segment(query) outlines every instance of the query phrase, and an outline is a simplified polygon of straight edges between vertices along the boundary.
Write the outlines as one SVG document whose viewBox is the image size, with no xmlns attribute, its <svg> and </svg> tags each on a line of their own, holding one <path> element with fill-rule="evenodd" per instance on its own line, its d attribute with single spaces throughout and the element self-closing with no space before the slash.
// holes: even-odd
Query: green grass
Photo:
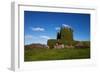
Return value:
<svg viewBox="0 0 100 73">
<path fill-rule="evenodd" d="M 78 49 L 76 48 L 72 49 L 68 49 L 64 48 L 66 49 L 25 49 L 24 54 L 24 60 L 27 61 L 36 61 L 49 60 L 58 60 L 71 59 L 83 59 L 90 58 L 90 49 L 88 48 L 84 48 L 80 49 L 82 48 Z"/>
</svg>

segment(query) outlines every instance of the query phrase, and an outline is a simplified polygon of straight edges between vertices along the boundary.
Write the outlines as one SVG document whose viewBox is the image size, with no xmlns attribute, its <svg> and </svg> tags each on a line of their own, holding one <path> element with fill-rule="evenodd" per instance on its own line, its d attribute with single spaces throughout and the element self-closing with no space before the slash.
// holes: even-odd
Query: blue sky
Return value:
<svg viewBox="0 0 100 73">
<path fill-rule="evenodd" d="M 25 46 L 26 44 L 37 43 L 46 44 L 48 39 L 56 39 L 57 32 L 58 32 L 61 26 L 69 26 L 75 31 L 73 32 L 74 38 L 73 36 L 74 40 L 85 41 L 91 40 L 90 39 L 90 14 L 86 14 L 72 13 L 66 13 L 50 12 L 44 12 L 28 11 L 24 11 L 24 30 Z"/>
</svg>

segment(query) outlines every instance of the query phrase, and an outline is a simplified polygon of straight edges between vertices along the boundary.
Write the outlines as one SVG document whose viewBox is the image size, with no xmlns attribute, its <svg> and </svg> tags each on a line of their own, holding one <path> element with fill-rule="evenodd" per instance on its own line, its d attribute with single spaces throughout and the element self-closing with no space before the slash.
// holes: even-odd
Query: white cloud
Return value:
<svg viewBox="0 0 100 73">
<path fill-rule="evenodd" d="M 32 35 L 25 35 L 25 39 L 28 40 L 38 39 L 37 38 L 37 37 Z"/>
<path fill-rule="evenodd" d="M 28 45 L 26 44 L 36 43 L 47 44 L 47 40 L 51 38 L 50 37 L 45 35 L 35 36 L 28 34 L 30 35 L 25 35 L 25 44 Z"/>
<path fill-rule="evenodd" d="M 62 26 L 66 27 L 71 28 L 70 26 L 66 24 L 62 24 Z"/>
<path fill-rule="evenodd" d="M 34 37 L 31 35 L 25 35 L 25 39 L 32 39 Z"/>
<path fill-rule="evenodd" d="M 45 35 L 41 36 L 40 37 L 40 38 L 45 39 L 50 39 L 50 37 Z"/>
<path fill-rule="evenodd" d="M 57 27 L 54 29 L 59 30 L 60 30 L 60 27 Z"/>
<path fill-rule="evenodd" d="M 35 31 L 44 31 L 45 29 L 40 27 L 36 27 L 34 28 L 33 26 L 32 30 Z"/>
</svg>

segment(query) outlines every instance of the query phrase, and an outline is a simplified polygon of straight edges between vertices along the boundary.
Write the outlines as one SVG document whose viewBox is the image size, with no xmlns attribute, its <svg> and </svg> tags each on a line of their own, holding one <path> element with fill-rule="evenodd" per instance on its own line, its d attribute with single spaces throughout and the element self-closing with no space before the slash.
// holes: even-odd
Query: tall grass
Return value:
<svg viewBox="0 0 100 73">
<path fill-rule="evenodd" d="M 24 54 L 24 60 L 27 61 L 36 61 L 49 60 L 58 60 L 71 59 L 83 59 L 90 58 L 90 49 L 88 48 L 86 48 L 82 49 L 84 48 L 80 49 L 82 48 L 78 49 L 80 48 L 76 49 L 78 48 L 70 49 L 65 49 L 67 48 L 63 49 L 48 49 L 44 48 L 46 49 L 25 49 Z"/>
</svg>

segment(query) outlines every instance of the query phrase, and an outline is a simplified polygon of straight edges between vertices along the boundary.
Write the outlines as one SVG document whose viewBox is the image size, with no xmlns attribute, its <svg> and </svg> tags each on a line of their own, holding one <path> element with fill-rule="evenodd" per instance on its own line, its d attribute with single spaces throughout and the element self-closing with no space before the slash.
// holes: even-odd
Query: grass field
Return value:
<svg viewBox="0 0 100 73">
<path fill-rule="evenodd" d="M 25 49 L 24 54 L 24 61 L 36 61 L 49 60 L 58 60 L 71 59 L 85 59 L 90 58 L 90 49 L 88 48 L 77 49 L 77 48 L 72 49 L 68 49 L 64 48 L 66 49 Z"/>
</svg>

